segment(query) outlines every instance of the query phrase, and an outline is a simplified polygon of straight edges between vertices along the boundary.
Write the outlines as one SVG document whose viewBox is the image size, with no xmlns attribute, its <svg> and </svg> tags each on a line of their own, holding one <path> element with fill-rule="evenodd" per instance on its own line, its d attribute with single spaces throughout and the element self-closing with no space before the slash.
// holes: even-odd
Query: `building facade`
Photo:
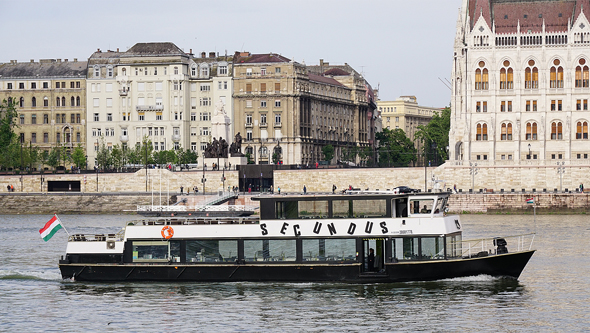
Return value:
<svg viewBox="0 0 590 333">
<path fill-rule="evenodd" d="M 382 126 L 390 130 L 401 129 L 405 132 L 407 137 L 412 140 L 416 149 L 420 152 L 423 146 L 423 142 L 415 137 L 418 127 L 427 125 L 433 117 L 435 112 L 440 112 L 441 108 L 419 106 L 415 96 L 401 96 L 394 101 L 377 101 L 377 105 L 378 109 L 381 114 Z"/>
<path fill-rule="evenodd" d="M 87 99 L 89 119 L 87 129 L 88 137 L 93 143 L 89 145 L 88 154 L 90 161 L 95 160 L 99 147 L 104 143 L 109 150 L 118 145 L 122 148 L 140 144 L 146 139 L 151 142 L 154 151 L 177 149 L 190 149 L 199 152 L 201 157 L 206 144 L 210 139 L 211 117 L 216 101 L 220 101 L 226 111 L 231 114 L 231 58 L 219 57 L 213 53 L 207 57 L 203 53 L 200 58 L 193 57 L 192 52 L 186 53 L 172 43 L 138 43 L 125 52 L 113 51 L 103 52 L 99 50 L 89 58 L 87 83 L 88 89 Z"/>
<path fill-rule="evenodd" d="M 472 161 L 484 165 L 555 165 L 557 161 L 572 164 L 589 164 L 590 146 L 588 140 L 588 125 L 590 118 L 588 103 L 590 96 L 589 72 L 590 60 L 590 0 L 521 0 L 492 0 L 474 1 L 464 0 L 458 19 L 453 58 L 450 146 L 449 158 L 458 166 Z"/>
<path fill-rule="evenodd" d="M 86 121 L 86 79 L 87 62 L 75 59 L 71 61 L 58 59 L 42 59 L 38 62 L 33 61 L 21 63 L 14 60 L 9 63 L 0 64 L 0 100 L 15 101 L 18 113 L 17 126 L 14 130 L 19 137 L 20 143 L 35 146 L 47 151 L 54 147 L 63 146 L 69 151 L 79 144 L 84 148 L 86 141 L 85 125 Z"/>
<path fill-rule="evenodd" d="M 296 62 L 277 54 L 251 54 L 247 52 L 237 52 L 234 56 L 234 133 L 240 133 L 244 140 L 242 147 L 244 153 L 248 153 L 255 164 L 281 163 L 310 165 L 323 160 L 322 148 L 330 143 L 335 149 L 335 161 L 345 147 L 364 147 L 369 145 L 371 112 L 375 109 L 368 101 L 367 84 L 362 77 L 348 66 L 349 71 L 321 66 L 308 66 Z"/>
</svg>

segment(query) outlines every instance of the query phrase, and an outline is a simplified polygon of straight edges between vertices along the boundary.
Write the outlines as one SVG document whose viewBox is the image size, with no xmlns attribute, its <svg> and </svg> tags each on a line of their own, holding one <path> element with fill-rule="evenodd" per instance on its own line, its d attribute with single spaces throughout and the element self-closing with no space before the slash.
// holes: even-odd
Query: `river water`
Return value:
<svg viewBox="0 0 590 333">
<path fill-rule="evenodd" d="M 534 247 L 538 249 L 518 281 L 485 276 L 429 282 L 359 285 L 328 283 L 96 283 L 62 281 L 57 266 L 58 257 L 64 254 L 67 238 L 63 229 L 45 244 L 37 232 L 52 216 L 44 215 L 0 215 L 0 331 L 34 332 L 39 331 L 123 331 L 138 332 L 193 331 L 199 332 L 220 331 L 254 332 L 271 331 L 299 332 L 354 331 L 377 332 L 404 331 L 500 331 L 557 332 L 590 330 L 590 258 L 589 254 L 590 218 L 580 215 L 561 216 L 553 215 L 538 216 L 535 224 L 531 216 L 463 215 L 464 238 L 473 238 L 537 232 Z M 62 215 L 61 220 L 70 233 L 112 233 L 118 230 L 130 216 L 116 215 Z"/>
</svg>

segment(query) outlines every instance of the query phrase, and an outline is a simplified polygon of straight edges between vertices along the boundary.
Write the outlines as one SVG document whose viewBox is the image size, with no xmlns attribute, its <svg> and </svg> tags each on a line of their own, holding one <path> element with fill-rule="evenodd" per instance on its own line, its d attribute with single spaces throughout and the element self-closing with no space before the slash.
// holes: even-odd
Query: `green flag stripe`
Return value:
<svg viewBox="0 0 590 333">
<path fill-rule="evenodd" d="M 58 224 L 52 231 L 43 238 L 44 241 L 47 241 L 52 238 L 52 237 L 56 232 L 62 228 L 62 225 L 60 224 Z"/>
</svg>

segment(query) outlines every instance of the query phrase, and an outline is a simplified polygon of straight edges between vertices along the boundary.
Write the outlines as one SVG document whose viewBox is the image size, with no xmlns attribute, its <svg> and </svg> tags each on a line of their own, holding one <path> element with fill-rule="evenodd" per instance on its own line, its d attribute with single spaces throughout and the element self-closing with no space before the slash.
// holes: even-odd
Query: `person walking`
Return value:
<svg viewBox="0 0 590 333">
<path fill-rule="evenodd" d="M 307 191 L 307 189 L 305 185 L 304 184 L 303 191 L 305 195 Z"/>
<path fill-rule="evenodd" d="M 280 195 L 281 189 L 279 185 L 277 188 L 277 190 L 279 195 Z"/>
<path fill-rule="evenodd" d="M 183 191 L 184 187 L 182 185 L 180 188 L 180 193 L 181 195 L 184 194 Z"/>
<path fill-rule="evenodd" d="M 335 184 L 333 184 L 332 189 L 332 193 L 335 194 L 335 191 L 337 188 Z"/>
</svg>

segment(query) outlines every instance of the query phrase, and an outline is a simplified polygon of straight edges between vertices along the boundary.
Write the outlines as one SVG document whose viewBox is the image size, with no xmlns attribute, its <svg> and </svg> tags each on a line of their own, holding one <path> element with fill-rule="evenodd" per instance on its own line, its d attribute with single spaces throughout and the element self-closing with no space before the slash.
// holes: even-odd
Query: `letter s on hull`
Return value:
<svg viewBox="0 0 590 333">
<path fill-rule="evenodd" d="M 264 223 L 262 224 L 260 224 L 261 232 L 263 236 L 268 235 L 268 230 L 266 228 L 266 224 Z"/>
</svg>

